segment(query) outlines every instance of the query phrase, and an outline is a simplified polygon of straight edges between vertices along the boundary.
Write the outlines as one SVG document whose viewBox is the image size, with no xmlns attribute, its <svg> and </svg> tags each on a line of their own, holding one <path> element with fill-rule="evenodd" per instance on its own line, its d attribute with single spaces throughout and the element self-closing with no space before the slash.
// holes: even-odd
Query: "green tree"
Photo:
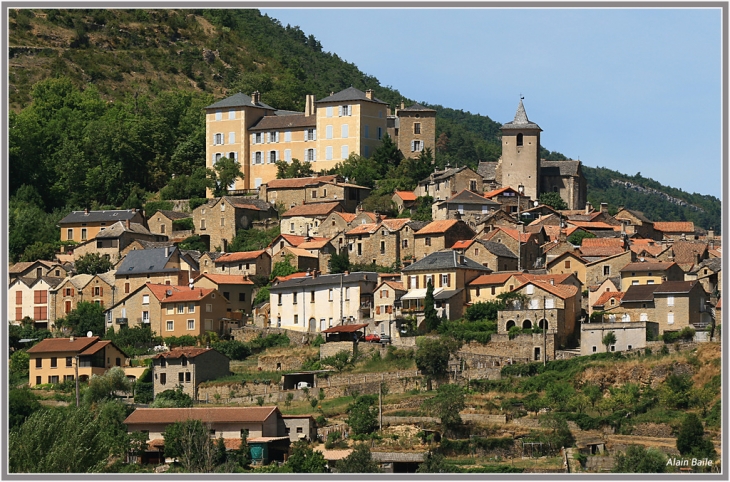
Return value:
<svg viewBox="0 0 730 482">
<path fill-rule="evenodd" d="M 193 400 L 187 393 L 183 392 L 182 387 L 179 386 L 175 389 L 170 389 L 162 391 L 156 396 L 154 401 L 150 406 L 154 408 L 186 408 L 193 407 Z"/>
<path fill-rule="evenodd" d="M 295 473 L 322 473 L 326 472 L 326 461 L 321 452 L 313 450 L 305 440 L 300 440 L 294 444 L 291 454 L 285 464 Z"/>
<path fill-rule="evenodd" d="M 714 460 L 717 455 L 711 440 L 705 437 L 704 430 L 702 423 L 696 414 L 690 412 L 684 417 L 678 433 L 676 445 L 681 455 L 686 456 L 690 455 L 699 458 L 707 458 Z"/>
<path fill-rule="evenodd" d="M 335 168 L 336 173 L 344 177 L 351 183 L 370 188 L 375 187 L 376 180 L 380 179 L 381 175 L 377 165 L 367 158 L 351 153 L 347 159 L 342 162 L 337 164 Z"/>
<path fill-rule="evenodd" d="M 629 445 L 625 453 L 619 452 L 615 458 L 613 470 L 614 473 L 664 473 L 666 469 L 667 458 L 665 454 L 656 449 L 652 448 L 647 449 L 640 445 Z"/>
<path fill-rule="evenodd" d="M 353 361 L 349 351 L 345 350 L 341 350 L 334 355 L 329 356 L 322 359 L 321 362 L 322 365 L 329 366 L 333 368 L 338 372 L 342 372 L 346 368 L 352 365 Z"/>
<path fill-rule="evenodd" d="M 386 132 L 382 137 L 381 143 L 373 153 L 370 159 L 378 168 L 384 174 L 389 166 L 399 167 L 398 166 L 404 157 L 393 140 Z"/>
<path fill-rule="evenodd" d="M 554 209 L 559 210 L 563 210 L 568 209 L 567 203 L 561 198 L 559 193 L 555 192 L 547 192 L 540 194 L 539 199 L 540 204 L 552 207 Z"/>
<path fill-rule="evenodd" d="M 688 374 L 679 375 L 675 374 L 670 374 L 664 381 L 658 391 L 660 405 L 669 408 L 684 409 L 689 407 L 691 396 L 691 390 L 693 386 L 693 382 L 691 378 Z"/>
<path fill-rule="evenodd" d="M 348 249 L 346 248 L 342 248 L 339 253 L 333 253 L 330 259 L 329 266 L 329 270 L 331 274 L 336 274 L 343 273 L 350 270 L 350 265 Z"/>
<path fill-rule="evenodd" d="M 57 327 L 62 327 L 70 330 L 71 334 L 78 336 L 85 336 L 88 331 L 91 331 L 94 335 L 99 336 L 104 333 L 105 321 L 103 312 L 103 308 L 99 304 L 82 301 L 78 303 L 76 308 L 67 314 L 65 318 L 58 319 L 55 323 Z"/>
<path fill-rule="evenodd" d="M 603 398 L 603 393 L 600 387 L 596 385 L 592 384 L 588 384 L 582 389 L 583 393 L 587 396 L 592 408 L 594 408 L 596 403 Z"/>
<path fill-rule="evenodd" d="M 205 252 L 209 251 L 209 246 L 200 235 L 193 235 L 183 240 L 183 241 L 178 244 L 179 249 L 184 250 L 191 250 L 196 251 Z"/>
<path fill-rule="evenodd" d="M 444 455 L 440 454 L 441 453 L 428 452 L 423 463 L 421 463 L 415 473 L 445 473 L 452 472 L 451 467 L 446 463 Z"/>
<path fill-rule="evenodd" d="M 416 352 L 415 357 L 416 365 L 421 372 L 429 377 L 439 378 L 446 375 L 448 371 L 448 362 L 454 347 L 442 339 L 425 338 L 421 343 Z"/>
<path fill-rule="evenodd" d="M 28 417 L 40 409 L 41 405 L 36 395 L 26 386 L 19 389 L 13 389 L 9 390 L 8 397 L 9 403 L 8 416 L 9 427 L 11 431 L 23 424 Z"/>
<path fill-rule="evenodd" d="M 269 287 L 267 286 L 263 286 L 257 293 L 253 301 L 253 306 L 255 306 L 261 303 L 268 302 L 269 302 L 270 298 L 270 294 Z"/>
<path fill-rule="evenodd" d="M 468 307 L 465 312 L 465 318 L 470 321 L 478 321 L 483 320 L 496 321 L 498 311 L 503 308 L 500 303 L 493 301 L 486 302 L 480 302 L 474 303 Z"/>
<path fill-rule="evenodd" d="M 226 157 L 222 157 L 216 162 L 213 170 L 209 170 L 208 177 L 213 184 L 214 182 L 214 196 L 218 197 L 227 194 L 229 187 L 238 179 L 243 179 L 244 175 L 241 169 L 241 165 L 234 159 Z"/>
<path fill-rule="evenodd" d="M 303 163 L 294 157 L 290 163 L 283 160 L 277 161 L 275 164 L 277 168 L 277 179 L 297 178 L 313 176 L 314 172 L 311 163 L 307 161 Z"/>
<path fill-rule="evenodd" d="M 436 396 L 428 400 L 427 405 L 434 410 L 438 417 L 440 417 L 442 426 L 447 430 L 452 430 L 462 424 L 462 421 L 459 412 L 465 408 L 465 393 L 463 388 L 455 384 L 443 384 L 438 387 Z"/>
<path fill-rule="evenodd" d="M 200 166 L 193 171 L 190 175 L 184 174 L 175 175 L 160 192 L 161 199 L 168 200 L 200 198 L 205 197 L 206 192 L 206 188 L 214 189 L 215 185 L 210 177 L 207 176 L 207 171 L 204 166 Z"/>
<path fill-rule="evenodd" d="M 581 246 L 584 239 L 588 239 L 597 237 L 593 233 L 579 229 L 574 232 L 570 237 L 568 237 L 567 241 L 575 246 Z"/>
<path fill-rule="evenodd" d="M 278 226 L 269 230 L 249 229 L 244 229 L 238 230 L 236 236 L 228 247 L 228 252 L 235 252 L 252 251 L 264 249 L 271 244 L 280 233 L 280 229 Z"/>
<path fill-rule="evenodd" d="M 102 375 L 93 375 L 89 381 L 89 385 L 84 392 L 84 400 L 85 404 L 90 405 L 108 399 L 114 398 L 118 392 L 128 393 L 131 392 L 131 384 L 124 371 L 121 367 L 113 367 Z"/>
<path fill-rule="evenodd" d="M 570 383 L 564 382 L 550 383 L 546 389 L 546 398 L 557 411 L 565 411 L 569 402 L 575 395 L 575 391 Z"/>
<path fill-rule="evenodd" d="M 163 434 L 165 449 L 164 456 L 177 458 L 185 472 L 198 473 L 207 473 L 212 472 L 215 466 L 215 444 L 211 438 L 207 429 L 200 420 L 188 420 L 180 422 L 175 422 L 168 425 Z"/>
<path fill-rule="evenodd" d="M 351 454 L 336 463 L 336 467 L 339 473 L 380 473 L 381 471 L 378 463 L 373 460 L 370 450 L 365 443 L 357 443 L 351 453 Z"/>
<path fill-rule="evenodd" d="M 31 245 L 27 246 L 23 252 L 22 256 L 20 257 L 20 261 L 26 262 L 30 262 L 38 260 L 53 260 L 56 253 L 56 244 L 47 242 L 37 241 Z"/>
<path fill-rule="evenodd" d="M 614 332 L 610 331 L 602 338 L 602 343 L 606 348 L 606 352 L 610 352 L 609 351 L 610 346 L 615 344 L 617 340 Z"/>
<path fill-rule="evenodd" d="M 294 267 L 291 263 L 293 256 L 292 254 L 286 254 L 283 260 L 276 262 L 273 267 L 270 277 L 272 280 L 279 276 L 284 277 L 298 272 L 297 268 Z"/>
<path fill-rule="evenodd" d="M 360 395 L 348 406 L 347 411 L 348 416 L 347 423 L 355 434 L 370 434 L 378 428 L 378 421 L 377 417 L 378 413 L 377 408 L 374 406 L 378 398 L 373 395 Z"/>
<path fill-rule="evenodd" d="M 94 252 L 90 252 L 76 259 L 74 266 L 78 274 L 87 274 L 94 275 L 108 272 L 114 267 L 108 256 Z"/>
<path fill-rule="evenodd" d="M 432 332 L 437 330 L 440 322 L 440 320 L 434 306 L 435 305 L 434 294 L 433 295 L 434 289 L 430 278 L 427 283 L 427 289 L 424 304 L 424 323 L 427 331 Z"/>
</svg>

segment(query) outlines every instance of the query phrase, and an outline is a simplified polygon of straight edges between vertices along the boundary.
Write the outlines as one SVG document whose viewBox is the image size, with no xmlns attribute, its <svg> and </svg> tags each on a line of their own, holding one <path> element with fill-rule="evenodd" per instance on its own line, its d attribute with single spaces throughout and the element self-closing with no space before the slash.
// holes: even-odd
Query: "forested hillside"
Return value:
<svg viewBox="0 0 730 482">
<path fill-rule="evenodd" d="M 351 85 L 362 90 L 373 89 L 377 97 L 395 106 L 415 102 L 332 53 L 323 51 L 320 42 L 297 27 L 285 26 L 255 10 L 11 10 L 9 35 L 10 129 L 10 245 L 14 258 L 35 242 L 58 243 L 57 220 L 72 209 L 114 207 L 140 207 L 151 197 L 200 196 L 206 184 L 203 107 L 231 93 L 260 91 L 263 101 L 277 108 L 302 110 L 306 93 L 321 98 Z M 610 183 L 609 178 L 633 180 L 637 185 L 658 186 L 652 180 L 585 168 L 589 181 L 589 200 L 643 210 L 654 220 L 691 219 L 704 228 L 719 227 L 719 199 L 657 187 L 696 208 L 672 204 L 660 195 L 640 193 Z M 486 116 L 430 104 L 437 112 L 436 165 L 454 164 L 476 166 L 479 160 L 496 160 L 500 157 L 499 124 Z M 566 156 L 543 148 L 543 157 L 559 160 Z"/>
</svg>

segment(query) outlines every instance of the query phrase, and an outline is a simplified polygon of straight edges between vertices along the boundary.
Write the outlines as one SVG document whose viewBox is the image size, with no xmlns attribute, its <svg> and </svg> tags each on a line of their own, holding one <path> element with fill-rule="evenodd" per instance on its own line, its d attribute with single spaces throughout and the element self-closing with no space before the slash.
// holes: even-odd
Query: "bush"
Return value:
<svg viewBox="0 0 730 482">
<path fill-rule="evenodd" d="M 174 206 L 172 202 L 168 201 L 150 201 L 145 204 L 144 209 L 145 215 L 148 219 L 152 217 L 157 211 L 162 210 L 173 210 Z"/>
<path fill-rule="evenodd" d="M 249 346 L 242 342 L 235 340 L 224 341 L 219 341 L 212 344 L 212 348 L 223 354 L 232 360 L 244 360 L 251 354 L 251 350 Z"/>
<path fill-rule="evenodd" d="M 173 232 L 174 231 L 194 230 L 194 223 L 192 218 L 184 218 L 182 219 L 174 220 L 172 224 L 173 228 Z"/>
<path fill-rule="evenodd" d="M 323 344 L 325 343 L 325 339 L 323 338 L 321 334 L 318 334 L 316 338 L 311 342 L 311 346 L 315 347 L 319 347 Z"/>
<path fill-rule="evenodd" d="M 178 337 L 174 336 L 168 337 L 163 338 L 166 345 L 171 348 L 193 346 L 197 346 L 197 338 L 193 336 L 189 335 L 183 335 Z"/>
<path fill-rule="evenodd" d="M 189 208 L 191 211 L 204 204 L 209 200 L 206 198 L 192 198 L 190 199 L 189 200 Z"/>
</svg>

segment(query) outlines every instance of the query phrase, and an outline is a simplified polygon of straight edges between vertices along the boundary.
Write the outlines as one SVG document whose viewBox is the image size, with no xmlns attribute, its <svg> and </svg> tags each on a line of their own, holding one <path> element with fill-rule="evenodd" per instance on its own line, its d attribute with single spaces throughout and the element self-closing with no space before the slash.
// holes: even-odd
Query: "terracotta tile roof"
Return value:
<svg viewBox="0 0 730 482">
<path fill-rule="evenodd" d="M 449 249 L 467 249 L 473 244 L 475 240 L 461 240 L 454 243 L 454 245 Z"/>
<path fill-rule="evenodd" d="M 20 262 L 16 263 L 9 268 L 9 273 L 19 273 L 24 271 L 37 262 L 34 261 L 32 262 Z"/>
<path fill-rule="evenodd" d="M 340 212 L 336 212 L 332 214 L 334 214 L 339 215 L 344 221 L 348 223 L 352 222 L 352 220 L 354 220 L 357 215 L 353 213 Z"/>
<path fill-rule="evenodd" d="M 366 187 L 351 183 L 346 182 L 324 181 L 323 184 L 341 186 L 358 189 L 371 190 L 371 188 Z"/>
<path fill-rule="evenodd" d="M 101 339 L 97 336 L 90 337 L 74 337 L 72 342 L 70 338 L 47 338 L 27 350 L 28 353 L 42 353 L 65 352 L 81 352 Z"/>
<path fill-rule="evenodd" d="M 505 193 L 503 192 L 510 191 L 516 194 L 518 193 L 514 189 L 508 186 L 498 189 L 494 190 L 484 193 L 484 197 L 487 198 L 491 198 L 499 195 Z"/>
<path fill-rule="evenodd" d="M 517 272 L 500 272 L 486 275 L 482 275 L 476 278 L 467 284 L 470 286 L 478 286 L 496 284 L 503 284 Z"/>
<path fill-rule="evenodd" d="M 101 340 L 98 342 L 93 344 L 80 353 L 79 355 L 91 355 L 96 353 L 105 347 L 109 345 L 113 345 L 112 341 L 106 340 Z"/>
<path fill-rule="evenodd" d="M 285 247 L 284 249 L 296 256 L 299 257 L 314 258 L 318 258 L 318 254 L 313 254 L 306 250 L 306 249 L 291 247 Z"/>
<path fill-rule="evenodd" d="M 231 253 L 227 253 L 221 256 L 215 260 L 215 264 L 223 263 L 236 262 L 248 260 L 254 260 L 258 258 L 264 254 L 269 254 L 264 250 L 257 250 L 255 251 L 237 252 Z"/>
<path fill-rule="evenodd" d="M 635 262 L 627 264 L 620 272 L 641 271 L 647 271 L 652 270 L 663 271 L 668 269 L 676 263 L 672 262 Z"/>
<path fill-rule="evenodd" d="M 533 285 L 557 296 L 562 299 L 567 299 L 576 295 L 579 291 L 577 287 L 573 285 L 567 285 L 557 284 L 553 285 L 548 282 L 534 280 L 536 281 L 528 281 L 517 287 L 513 290 L 516 291 L 522 288 L 528 284 L 533 284 Z"/>
<path fill-rule="evenodd" d="M 197 287 L 192 290 L 188 287 L 183 290 L 173 291 L 172 295 L 168 296 L 164 296 L 160 301 L 169 302 L 183 302 L 196 301 L 201 299 L 209 295 L 209 294 L 215 290 L 208 288 L 203 288 Z"/>
<path fill-rule="evenodd" d="M 556 285 L 561 284 L 567 280 L 573 274 L 540 274 L 522 273 L 518 273 L 514 275 L 518 282 L 523 283 L 530 281 L 541 282 L 545 282 Z"/>
<path fill-rule="evenodd" d="M 612 256 L 623 253 L 625 250 L 621 247 L 587 247 L 581 246 L 579 249 L 582 257 L 605 257 Z"/>
<path fill-rule="evenodd" d="M 584 247 L 623 247 L 623 240 L 620 238 L 583 238 L 581 246 Z"/>
<path fill-rule="evenodd" d="M 353 449 L 329 450 L 321 447 L 317 447 L 313 449 L 320 452 L 326 461 L 336 461 L 344 459 L 350 455 L 353 451 Z"/>
<path fill-rule="evenodd" d="M 630 240 L 631 244 L 635 244 L 650 245 L 656 244 L 656 241 L 652 239 L 635 238 Z"/>
<path fill-rule="evenodd" d="M 366 234 L 371 234 L 376 231 L 380 224 L 372 223 L 367 223 L 363 224 L 357 226 L 349 231 L 345 231 L 345 235 L 348 236 Z"/>
<path fill-rule="evenodd" d="M 490 240 L 494 237 L 501 231 L 513 238 L 514 240 L 518 240 L 518 235 L 521 242 L 524 243 L 528 242 L 536 233 L 519 233 L 517 229 L 501 227 L 498 227 L 485 235 L 482 239 Z"/>
<path fill-rule="evenodd" d="M 457 224 L 458 220 L 451 219 L 453 220 L 446 220 L 434 221 L 430 223 L 426 226 L 417 232 L 418 235 L 425 234 L 443 234 Z"/>
<path fill-rule="evenodd" d="M 404 283 L 399 281 L 383 281 L 383 284 L 385 284 L 395 290 L 406 291 L 406 289 Z"/>
<path fill-rule="evenodd" d="M 594 302 L 593 306 L 605 306 L 610 300 L 612 298 L 619 302 L 623 298 L 624 294 L 623 292 L 617 292 L 607 291 L 602 293 L 600 297 Z"/>
<path fill-rule="evenodd" d="M 275 405 L 267 407 L 204 407 L 182 408 L 138 408 L 124 420 L 125 425 L 144 424 L 167 424 L 184 421 L 189 419 L 200 420 L 205 423 L 236 422 L 245 422 L 262 423 L 279 410 Z"/>
<path fill-rule="evenodd" d="M 659 254 L 665 250 L 670 248 L 664 246 L 648 244 L 640 244 L 638 245 L 630 245 L 629 249 L 635 253 L 640 254 L 644 252 L 653 257 L 655 257 Z"/>
<path fill-rule="evenodd" d="M 403 201 L 415 201 L 417 198 L 413 191 L 401 191 L 395 190 L 394 194 L 399 196 Z"/>
<path fill-rule="evenodd" d="M 383 219 L 381 223 L 383 225 L 390 231 L 397 231 L 401 229 L 408 224 L 412 220 L 409 218 L 393 218 L 389 219 Z"/>
<path fill-rule="evenodd" d="M 298 205 L 286 211 L 281 217 L 308 216 L 327 216 L 334 210 L 341 207 L 340 202 L 324 202 L 320 203 L 315 203 Z"/>
<path fill-rule="evenodd" d="M 696 263 L 696 255 L 700 255 L 700 260 L 705 257 L 705 253 L 708 247 L 707 243 L 703 242 L 679 241 L 675 241 L 671 248 L 674 254 L 674 261 L 680 264 Z"/>
<path fill-rule="evenodd" d="M 330 175 L 326 176 L 284 179 L 276 179 L 266 182 L 267 190 L 274 189 L 297 189 L 318 184 L 319 182 L 334 181 L 337 176 L 335 175 Z"/>
<path fill-rule="evenodd" d="M 158 284 L 146 283 L 147 288 L 149 289 L 158 300 L 162 300 L 165 298 L 167 290 L 171 290 L 174 292 L 178 292 L 184 290 L 189 290 L 189 286 L 178 286 L 172 285 Z"/>
<path fill-rule="evenodd" d="M 330 243 L 330 240 L 326 238 L 317 238 L 316 240 L 306 241 L 298 245 L 297 248 L 301 249 L 314 250 L 318 250 L 323 248 Z"/>
<path fill-rule="evenodd" d="M 180 358 L 184 356 L 187 358 L 193 358 L 197 356 L 212 350 L 213 349 L 208 348 L 188 347 L 178 347 L 180 348 L 175 348 L 169 351 L 160 353 L 153 357 L 155 359 L 164 358 L 175 359 Z"/>
<path fill-rule="evenodd" d="M 695 229 L 693 222 L 654 222 L 654 229 L 658 231 L 667 232 L 694 233 Z"/>
<path fill-rule="evenodd" d="M 615 230 L 616 227 L 608 224 L 604 222 L 580 221 L 576 221 L 568 220 L 567 223 L 579 227 L 586 229 L 606 229 Z"/>
<path fill-rule="evenodd" d="M 217 284 L 225 284 L 248 285 L 253 285 L 253 282 L 243 276 L 239 275 L 211 274 L 209 273 L 204 273 L 197 277 L 194 281 L 196 282 L 204 277 L 212 281 Z"/>
<path fill-rule="evenodd" d="M 291 279 L 298 278 L 306 277 L 308 273 L 304 272 L 298 272 L 287 276 L 278 276 L 274 278 L 274 282 L 280 282 L 287 281 Z"/>
</svg>

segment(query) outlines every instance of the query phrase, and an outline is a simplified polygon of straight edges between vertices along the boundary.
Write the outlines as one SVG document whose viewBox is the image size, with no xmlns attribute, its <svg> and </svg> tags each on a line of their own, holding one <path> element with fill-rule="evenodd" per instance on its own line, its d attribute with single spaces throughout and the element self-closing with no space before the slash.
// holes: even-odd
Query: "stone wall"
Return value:
<svg viewBox="0 0 730 482">
<path fill-rule="evenodd" d="M 301 346 L 310 344 L 317 337 L 318 333 L 301 332 L 272 327 L 263 327 L 248 325 L 243 327 L 231 330 L 231 335 L 235 340 L 243 342 L 248 342 L 260 336 L 265 337 L 271 334 L 280 334 L 287 335 L 290 341 L 290 345 Z"/>
<path fill-rule="evenodd" d="M 349 341 L 344 341 L 342 342 L 328 342 L 320 346 L 320 359 L 335 355 L 341 351 L 346 351 L 351 354 L 353 353 L 353 342 Z M 387 352 L 387 348 L 379 343 L 358 342 L 358 352 L 361 354 L 373 354 L 371 353 L 379 349 L 382 357 L 386 356 Z"/>
<path fill-rule="evenodd" d="M 481 356 L 486 356 L 494 358 L 495 362 L 499 362 L 499 367 L 505 364 L 524 363 L 534 361 L 534 348 L 539 347 L 542 353 L 544 340 L 542 334 L 521 334 L 516 336 L 511 340 L 507 334 L 493 334 L 488 344 L 481 344 L 473 341 L 463 346 L 459 352 L 457 352 L 460 356 L 471 357 L 475 360 Z M 547 351 L 549 360 L 555 360 L 554 334 L 548 334 L 547 339 Z"/>
<path fill-rule="evenodd" d="M 258 369 L 264 371 L 288 371 L 299 370 L 308 357 L 306 356 L 294 356 L 290 354 L 286 355 L 263 355 L 258 357 Z"/>
</svg>

